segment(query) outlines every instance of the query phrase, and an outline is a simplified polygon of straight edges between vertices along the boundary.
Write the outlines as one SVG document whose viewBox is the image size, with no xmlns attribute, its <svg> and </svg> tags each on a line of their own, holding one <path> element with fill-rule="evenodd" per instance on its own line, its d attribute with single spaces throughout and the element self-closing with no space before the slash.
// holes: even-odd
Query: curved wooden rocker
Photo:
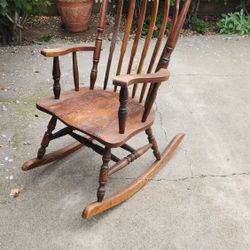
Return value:
<svg viewBox="0 0 250 250">
<path fill-rule="evenodd" d="M 102 202 L 95 202 L 87 206 L 84 210 L 82 214 L 82 218 L 88 219 L 113 207 L 118 205 L 123 202 L 127 200 L 131 197 L 150 181 L 160 170 L 166 163 L 170 158 L 182 140 L 185 135 L 184 133 L 179 133 L 181 134 L 176 135 L 165 149 L 161 155 L 161 159 L 155 161 L 149 169 L 141 176 L 134 181 L 126 188 L 122 190 L 116 194 L 110 197 L 105 198 Z"/>
<path fill-rule="evenodd" d="M 61 149 L 48 154 L 43 157 L 42 159 L 34 158 L 27 161 L 22 165 L 22 169 L 23 171 L 27 171 L 29 170 L 37 167 L 42 166 L 51 162 L 62 159 L 63 158 L 74 152 L 83 147 L 83 145 L 82 144 L 78 142 L 75 142 Z"/>
<path fill-rule="evenodd" d="M 124 59 L 133 27 L 133 22 L 136 0 L 130 0 L 124 34 L 121 44 L 118 62 L 114 62 L 113 56 L 117 42 L 117 37 L 120 30 L 124 0 L 117 0 L 117 14 L 106 69 L 104 76 L 103 88 L 95 86 L 97 77 L 99 60 L 101 55 L 102 41 L 106 14 L 108 7 L 109 0 L 102 0 L 96 41 L 94 46 L 77 45 L 54 49 L 45 49 L 40 52 L 44 57 L 53 57 L 53 66 L 52 73 L 54 82 L 53 87 L 54 97 L 44 99 L 37 102 L 38 109 L 52 116 L 49 122 L 36 158 L 26 161 L 21 168 L 26 171 L 60 159 L 74 152 L 84 146 L 89 147 L 102 156 L 102 164 L 99 176 L 99 186 L 97 190 L 97 201 L 86 207 L 83 213 L 83 218 L 89 218 L 125 201 L 138 191 L 163 167 L 183 138 L 185 134 L 178 134 L 170 143 L 161 155 L 159 151 L 157 143 L 152 131 L 152 126 L 155 119 L 155 113 L 153 107 L 160 85 L 169 79 L 171 73 L 167 70 L 171 56 L 175 47 L 187 13 L 191 0 L 175 0 L 173 11 L 170 11 L 170 0 L 155 0 L 148 3 L 148 0 L 140 0 L 139 13 L 136 27 L 127 66 L 124 70 Z M 149 150 L 153 151 L 156 160 L 148 170 L 128 187 L 111 197 L 105 198 L 105 187 L 110 175 L 126 167 Z M 72 55 L 74 89 L 61 94 L 59 57 L 71 53 Z M 77 53 L 88 53 L 93 52 L 93 65 L 91 70 L 89 87 L 80 87 L 77 57 Z M 78 141 L 53 153 L 45 154 L 50 141 L 64 136 L 68 135 Z M 127 140 L 143 132 L 147 134 L 148 144 L 136 149 L 127 144 Z M 150 20 L 142 51 L 139 58 L 137 68 L 135 58 L 139 51 L 137 51 L 145 20 Z M 154 34 L 158 15 L 161 15 L 162 24 L 159 29 L 155 45 L 150 52 L 149 48 Z M 130 154 L 121 159 L 112 154 L 111 150 L 119 147 Z M 113 87 L 108 89 L 110 69 L 117 65 L 116 74 L 113 78 Z M 66 127 L 54 133 L 55 128 L 58 120 L 62 122 Z M 167 31 L 169 13 L 173 13 L 171 28 Z M 160 54 L 162 42 L 166 34 L 168 34 L 167 40 Z M 145 58 L 150 54 L 151 58 L 147 67 Z M 141 84 L 141 91 L 137 97 L 138 85 Z M 113 166 L 109 166 L 110 159 L 115 162 Z M 150 18 L 145 18 L 150 11 Z M 156 59 L 159 55 L 158 64 Z M 149 5 L 149 12 L 146 11 Z M 129 92 L 132 86 L 132 93 Z M 125 75 L 120 74 L 125 71 Z"/>
</svg>

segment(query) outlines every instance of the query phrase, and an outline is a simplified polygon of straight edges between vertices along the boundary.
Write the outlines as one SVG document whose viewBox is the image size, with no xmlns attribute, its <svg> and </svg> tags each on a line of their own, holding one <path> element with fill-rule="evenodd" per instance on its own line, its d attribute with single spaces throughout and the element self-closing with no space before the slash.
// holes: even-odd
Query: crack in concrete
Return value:
<svg viewBox="0 0 250 250">
<path fill-rule="evenodd" d="M 148 180 L 158 182 L 162 181 L 171 182 L 180 182 L 188 180 L 198 179 L 209 178 L 224 178 L 236 176 L 249 176 L 250 174 L 250 173 L 246 172 L 242 172 L 244 173 L 234 173 L 222 175 L 218 175 L 210 174 L 206 175 L 204 174 L 195 176 L 191 176 L 179 178 L 173 179 L 167 179 L 163 178 L 155 179 L 151 178 L 146 180 Z M 130 177 L 123 177 L 125 178 L 117 177 L 110 177 L 108 178 L 115 179 L 120 179 L 131 180 L 135 180 L 138 178 Z"/>
<path fill-rule="evenodd" d="M 190 157 L 188 157 L 187 150 L 183 149 L 185 157 L 189 163 L 190 164 L 188 164 L 191 175 L 192 178 L 194 175 L 192 169 L 192 162 Z"/>
<path fill-rule="evenodd" d="M 157 114 L 159 115 L 160 125 L 163 130 L 164 133 L 166 138 L 167 138 L 167 132 L 164 126 L 163 125 L 163 120 L 162 113 L 159 111 L 158 106 L 156 101 L 155 104 L 156 109 L 155 109 Z"/>
</svg>

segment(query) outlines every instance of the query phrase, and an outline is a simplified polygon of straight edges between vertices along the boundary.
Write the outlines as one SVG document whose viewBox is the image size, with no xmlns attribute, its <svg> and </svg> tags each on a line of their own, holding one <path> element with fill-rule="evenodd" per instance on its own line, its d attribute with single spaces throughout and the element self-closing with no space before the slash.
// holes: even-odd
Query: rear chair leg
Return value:
<svg viewBox="0 0 250 250">
<path fill-rule="evenodd" d="M 97 198 L 98 202 L 101 202 L 103 200 L 105 193 L 105 186 L 107 181 L 108 175 L 108 171 L 109 169 L 108 164 L 111 158 L 111 148 L 107 147 L 105 147 L 103 155 L 103 163 L 101 167 L 99 178 L 99 187 L 97 191 Z"/>
<path fill-rule="evenodd" d="M 147 133 L 149 143 L 153 144 L 152 145 L 153 152 L 155 157 L 156 157 L 157 160 L 160 160 L 161 159 L 161 155 L 158 149 L 158 146 L 155 138 L 152 132 L 152 128 L 151 127 L 146 130 L 146 135 Z"/>
<path fill-rule="evenodd" d="M 46 131 L 42 140 L 40 149 L 38 150 L 37 157 L 38 159 L 42 159 L 44 157 L 46 150 L 47 147 L 51 139 L 52 133 L 55 128 L 57 120 L 58 119 L 54 116 L 52 116 L 51 120 L 49 122 L 47 127 L 47 131 Z"/>
</svg>

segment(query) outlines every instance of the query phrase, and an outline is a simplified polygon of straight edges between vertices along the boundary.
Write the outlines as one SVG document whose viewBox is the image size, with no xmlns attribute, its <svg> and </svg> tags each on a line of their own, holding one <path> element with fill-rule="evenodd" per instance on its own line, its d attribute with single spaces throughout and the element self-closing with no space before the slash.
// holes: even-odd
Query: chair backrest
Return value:
<svg viewBox="0 0 250 250">
<path fill-rule="evenodd" d="M 137 0 L 131 0 L 127 1 L 121 0 L 117 0 L 117 10 L 113 34 L 104 80 L 104 89 L 106 89 L 110 78 L 112 83 L 112 78 L 110 76 L 110 67 L 117 67 L 116 71 L 116 75 L 134 73 L 150 73 L 154 71 L 158 71 L 161 68 L 167 68 L 169 63 L 170 57 L 175 47 L 187 13 L 190 5 L 191 0 L 186 0 L 182 1 L 178 0 L 173 1 L 167 0 L 155 0 L 151 1 L 147 0 L 139 0 L 139 15 L 135 15 L 135 12 Z M 93 89 L 96 81 L 98 64 L 100 56 L 102 43 L 102 37 L 104 29 L 105 19 L 108 7 L 108 0 L 103 0 L 102 2 L 96 40 L 96 48 L 93 59 L 93 65 L 91 73 L 91 81 L 90 88 Z M 117 48 L 118 44 L 117 39 L 121 32 L 122 14 L 125 2 L 129 2 L 129 3 L 124 32 L 120 48 Z M 152 94 L 152 83 L 147 94 L 147 84 L 143 84 L 139 97 L 141 103 L 146 93 L 147 95 L 147 100 Z M 145 23 L 147 17 L 147 34 L 143 34 L 145 38 L 142 50 L 138 51 L 139 40 L 142 34 Z M 113 62 L 113 57 L 115 49 L 119 49 L 119 57 L 118 62 Z M 131 49 L 128 49 L 129 38 L 133 31 L 134 32 L 134 36 Z M 137 85 L 133 85 L 132 97 L 135 98 L 137 91 Z M 163 49 L 161 50 L 164 37 L 168 37 Z M 156 43 L 152 43 L 152 37 L 156 35 L 157 33 L 157 38 Z M 125 55 L 129 55 L 128 64 L 125 64 Z M 153 44 L 154 48 L 150 50 L 150 45 Z M 137 57 L 137 65 L 135 65 L 135 57 Z M 137 20 L 133 20 L 135 16 L 138 16 Z M 159 29 L 156 31 L 156 26 Z M 170 2 L 174 3 L 172 6 Z M 147 59 L 149 59 L 146 66 Z"/>
</svg>

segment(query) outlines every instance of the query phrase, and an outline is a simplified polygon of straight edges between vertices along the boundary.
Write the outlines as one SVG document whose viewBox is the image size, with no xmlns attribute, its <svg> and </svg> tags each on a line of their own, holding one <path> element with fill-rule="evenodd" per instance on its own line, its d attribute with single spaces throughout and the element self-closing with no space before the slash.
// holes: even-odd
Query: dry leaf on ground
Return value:
<svg viewBox="0 0 250 250">
<path fill-rule="evenodd" d="M 15 189 L 11 189 L 10 196 L 13 196 L 14 198 L 18 196 L 20 192 L 21 191 L 17 188 L 13 188 Z"/>
</svg>

